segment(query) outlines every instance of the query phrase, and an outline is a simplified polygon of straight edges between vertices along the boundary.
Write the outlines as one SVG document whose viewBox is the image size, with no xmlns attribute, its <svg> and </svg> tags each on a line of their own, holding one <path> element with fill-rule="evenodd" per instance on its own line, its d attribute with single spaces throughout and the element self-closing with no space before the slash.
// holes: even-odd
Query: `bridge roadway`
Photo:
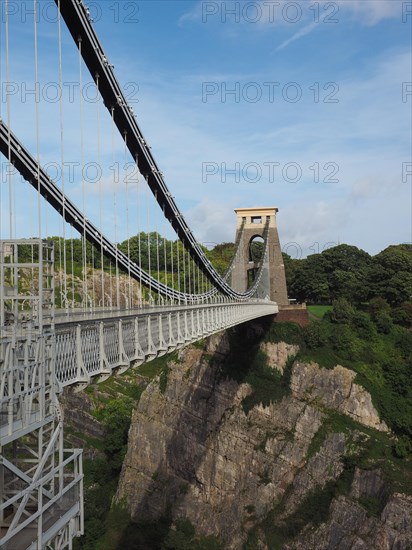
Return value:
<svg viewBox="0 0 412 550">
<path fill-rule="evenodd" d="M 116 373 L 122 373 L 132 366 L 136 366 L 220 331 L 253 319 L 278 313 L 277 303 L 261 300 L 251 300 L 247 302 L 227 302 L 197 305 L 171 305 L 148 307 L 132 310 L 95 310 L 91 313 L 56 311 L 55 320 L 56 348 L 55 369 L 57 379 L 62 388 L 74 384 L 80 389 L 85 387 L 93 381 L 101 381 Z"/>
</svg>

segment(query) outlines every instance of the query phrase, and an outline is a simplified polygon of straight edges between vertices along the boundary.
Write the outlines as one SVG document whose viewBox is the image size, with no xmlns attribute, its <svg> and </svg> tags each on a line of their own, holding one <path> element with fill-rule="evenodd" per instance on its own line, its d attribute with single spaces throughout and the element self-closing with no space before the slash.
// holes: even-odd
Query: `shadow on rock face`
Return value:
<svg viewBox="0 0 412 550">
<path fill-rule="evenodd" d="M 240 403 L 239 385 L 244 378 L 262 339 L 272 321 L 264 319 L 260 322 L 248 323 L 210 338 L 204 350 L 194 347 L 185 348 L 180 354 L 180 362 L 170 364 L 167 386 L 163 395 L 156 383 L 149 386 L 143 395 L 133 417 L 129 438 L 129 446 L 124 465 L 117 495 L 118 501 L 126 496 L 129 511 L 134 522 L 139 523 L 140 528 L 152 529 L 154 521 L 159 522 L 156 535 L 159 540 L 166 536 L 172 518 L 184 515 L 184 505 L 189 486 L 192 493 L 203 490 L 202 481 L 198 475 L 198 470 L 210 448 L 211 441 L 219 427 L 227 410 Z M 133 543 L 132 524 L 124 534 L 123 543 L 129 544 L 128 548 L 144 548 L 137 540 Z"/>
</svg>

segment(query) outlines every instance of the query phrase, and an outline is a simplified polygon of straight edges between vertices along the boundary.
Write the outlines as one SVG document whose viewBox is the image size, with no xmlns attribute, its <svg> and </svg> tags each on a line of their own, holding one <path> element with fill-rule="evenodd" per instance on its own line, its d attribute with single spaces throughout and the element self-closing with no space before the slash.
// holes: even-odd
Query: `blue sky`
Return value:
<svg viewBox="0 0 412 550">
<path fill-rule="evenodd" d="M 317 251 L 332 243 L 345 242 L 375 253 L 392 243 L 411 242 L 411 173 L 412 83 L 411 43 L 412 3 L 394 0 L 319 2 L 212 2 L 158 0 L 107 2 L 88 2 L 94 23 L 107 55 L 132 102 L 139 123 L 166 178 L 169 187 L 200 242 L 219 242 L 233 240 L 235 227 L 234 207 L 277 205 L 279 230 L 283 248 L 295 257 Z M 33 79 L 32 22 L 22 23 L 20 14 L 11 22 L 13 47 L 9 70 L 11 80 L 19 83 Z M 56 41 L 57 31 L 44 7 L 49 1 L 40 2 L 39 53 L 43 61 L 40 72 L 44 83 L 58 80 Z M 43 162 L 59 161 L 58 104 L 40 104 L 41 134 Z M 28 144 L 35 148 L 33 105 L 16 94 L 10 98 L 13 129 Z M 78 160 L 78 104 L 64 104 L 66 131 L 65 156 Z M 76 51 L 70 37 L 63 32 L 64 80 L 79 80 Z M 96 107 L 85 103 L 85 143 L 90 158 L 96 158 Z M 86 187 L 85 199 L 76 180 L 66 192 L 81 206 L 83 199 L 91 217 L 98 216 L 96 188 Z M 111 133 L 110 119 L 105 113 L 102 157 L 109 162 Z M 118 240 L 124 235 L 124 188 L 119 187 Z M 5 23 L 1 23 L 1 80 L 5 83 Z M 123 158 L 121 140 L 116 140 L 115 159 Z M 108 175 L 102 184 L 108 195 L 113 191 Z M 6 118 L 7 104 L 2 97 L 1 116 Z M 3 186 L 2 210 L 7 200 L 7 185 Z M 103 203 L 109 217 L 113 215 L 109 201 Z M 18 227 L 25 228 L 24 214 L 20 214 Z M 84 82 L 91 80 L 83 73 Z"/>
</svg>

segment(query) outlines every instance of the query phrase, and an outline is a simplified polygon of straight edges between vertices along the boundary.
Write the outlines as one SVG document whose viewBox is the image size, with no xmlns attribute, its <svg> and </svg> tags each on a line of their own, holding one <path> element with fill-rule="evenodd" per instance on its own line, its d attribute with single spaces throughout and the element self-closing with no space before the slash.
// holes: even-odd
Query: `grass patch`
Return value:
<svg viewBox="0 0 412 550">
<path fill-rule="evenodd" d="M 120 375 L 112 376 L 92 388 L 96 387 L 97 392 L 89 390 L 89 396 L 96 402 L 101 401 L 102 397 L 95 394 L 104 393 L 108 395 L 112 398 L 121 398 L 122 396 L 126 396 L 137 403 L 140 399 L 141 395 L 145 388 L 145 383 L 139 383 L 139 378 L 133 373 L 127 372 Z"/>
<path fill-rule="evenodd" d="M 304 349 L 300 351 L 297 357 L 300 361 L 305 362 L 316 362 L 322 367 L 329 369 L 333 369 L 337 365 L 342 363 L 342 361 L 336 353 L 330 348 L 325 346 L 320 348 L 314 349 Z"/>
<path fill-rule="evenodd" d="M 318 319 L 322 319 L 324 317 L 325 313 L 331 310 L 333 306 L 329 305 L 310 305 L 306 307 L 310 315 Z"/>
<path fill-rule="evenodd" d="M 264 342 L 270 342 L 275 343 L 284 342 L 290 344 L 300 345 L 301 346 L 304 342 L 303 335 L 303 331 L 301 327 L 297 324 L 293 322 L 282 322 L 280 323 L 272 323 L 269 327 L 264 337 Z"/>
<path fill-rule="evenodd" d="M 179 361 L 177 353 L 174 352 L 157 358 L 142 365 L 138 368 L 138 374 L 147 379 L 148 380 L 152 380 L 156 377 L 160 375 L 163 371 L 168 370 L 168 362 L 177 362 Z"/>
<path fill-rule="evenodd" d="M 206 339 L 200 339 L 202 340 L 197 340 L 190 345 L 198 349 L 202 350 L 206 350 L 206 348 L 207 344 Z"/>
<path fill-rule="evenodd" d="M 330 410 L 328 412 L 326 417 L 311 441 L 307 453 L 307 458 L 309 459 L 319 452 L 328 434 L 333 433 L 340 433 L 347 434 L 357 428 L 362 426 L 343 414 Z"/>
</svg>

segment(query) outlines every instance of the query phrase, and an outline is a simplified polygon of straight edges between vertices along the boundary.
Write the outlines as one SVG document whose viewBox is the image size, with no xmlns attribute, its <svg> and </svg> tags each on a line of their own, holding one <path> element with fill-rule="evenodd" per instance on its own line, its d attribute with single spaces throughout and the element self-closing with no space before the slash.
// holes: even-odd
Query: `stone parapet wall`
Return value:
<svg viewBox="0 0 412 550">
<path fill-rule="evenodd" d="M 279 313 L 275 317 L 274 322 L 294 322 L 298 324 L 303 327 L 309 325 L 309 318 L 307 309 L 305 304 L 295 304 L 291 305 L 279 305 Z"/>
</svg>

